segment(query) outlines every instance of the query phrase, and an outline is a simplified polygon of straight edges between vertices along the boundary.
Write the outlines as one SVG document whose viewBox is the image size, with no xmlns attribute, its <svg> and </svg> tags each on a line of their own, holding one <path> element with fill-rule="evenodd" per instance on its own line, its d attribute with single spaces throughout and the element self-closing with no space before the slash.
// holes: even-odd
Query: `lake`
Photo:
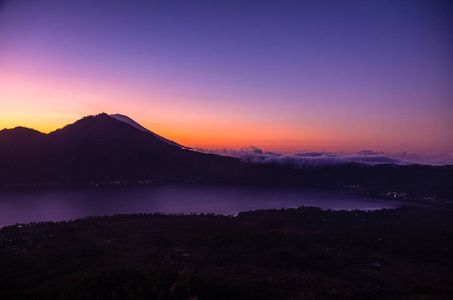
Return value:
<svg viewBox="0 0 453 300">
<path fill-rule="evenodd" d="M 268 188 L 228 186 L 178 185 L 157 186 L 114 188 L 66 189 L 5 192 L 0 193 L 0 227 L 20 223 L 72 220 L 92 216 L 108 216 L 116 214 L 149 213 L 211 213 L 227 215 L 235 215 L 240 212 L 260 209 L 289 208 L 295 208 L 301 206 L 315 206 L 324 209 L 343 210 L 371 210 L 401 207 L 402 203 L 385 201 L 366 197 L 342 190 L 331 191 L 288 188 Z"/>
</svg>

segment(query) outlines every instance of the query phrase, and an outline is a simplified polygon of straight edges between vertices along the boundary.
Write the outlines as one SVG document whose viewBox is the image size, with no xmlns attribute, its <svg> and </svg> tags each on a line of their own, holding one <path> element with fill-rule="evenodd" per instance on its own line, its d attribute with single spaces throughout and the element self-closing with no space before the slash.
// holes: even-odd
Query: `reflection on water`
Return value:
<svg viewBox="0 0 453 300">
<path fill-rule="evenodd" d="M 293 208 L 301 206 L 316 206 L 323 209 L 368 210 L 399 207 L 401 204 L 363 197 L 343 191 L 328 191 L 282 188 L 264 188 L 221 186 L 169 185 L 158 186 L 123 188 L 55 190 L 35 191 L 25 191 L 0 194 L 0 227 L 17 223 L 27 223 L 31 222 L 72 220 L 89 216 L 101 216 L 119 214 L 142 213 L 211 213 L 227 215 L 234 215 L 241 211 L 278 208 Z"/>
</svg>

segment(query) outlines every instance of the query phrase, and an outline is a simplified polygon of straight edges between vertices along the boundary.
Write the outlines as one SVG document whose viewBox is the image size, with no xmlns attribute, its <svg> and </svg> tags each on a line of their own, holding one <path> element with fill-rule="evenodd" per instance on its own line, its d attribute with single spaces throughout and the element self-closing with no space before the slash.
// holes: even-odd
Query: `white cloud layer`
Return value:
<svg viewBox="0 0 453 300">
<path fill-rule="evenodd" d="M 293 165 L 297 167 L 312 166 L 316 166 L 337 165 L 353 163 L 360 163 L 369 165 L 386 164 L 391 164 L 406 165 L 415 164 L 434 165 L 438 166 L 445 165 L 453 165 L 453 153 L 434 153 L 422 155 L 407 153 L 408 152 L 392 153 L 377 152 L 370 150 L 364 150 L 352 153 L 339 152 L 341 153 L 325 152 L 299 152 L 289 155 L 278 153 L 264 151 L 254 146 L 250 146 L 239 150 L 230 150 L 226 149 L 220 150 L 210 150 L 199 148 L 194 148 L 193 150 L 204 153 L 209 153 L 240 158 L 243 162 Z"/>
</svg>

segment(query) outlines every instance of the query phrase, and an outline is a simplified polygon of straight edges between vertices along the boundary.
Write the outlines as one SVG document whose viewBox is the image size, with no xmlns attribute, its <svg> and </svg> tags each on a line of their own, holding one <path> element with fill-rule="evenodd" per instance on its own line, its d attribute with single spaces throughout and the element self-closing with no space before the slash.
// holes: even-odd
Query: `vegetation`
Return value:
<svg viewBox="0 0 453 300">
<path fill-rule="evenodd" d="M 267 210 L 241 213 L 236 217 L 208 215 L 179 215 L 143 214 L 81 219 L 67 222 L 19 224 L 0 229 L 0 299 L 321 299 L 448 299 L 453 297 L 453 224 L 452 211 L 433 208 L 405 207 L 396 210 L 364 211 L 333 211 L 310 207 L 302 207 L 297 209 Z"/>
</svg>

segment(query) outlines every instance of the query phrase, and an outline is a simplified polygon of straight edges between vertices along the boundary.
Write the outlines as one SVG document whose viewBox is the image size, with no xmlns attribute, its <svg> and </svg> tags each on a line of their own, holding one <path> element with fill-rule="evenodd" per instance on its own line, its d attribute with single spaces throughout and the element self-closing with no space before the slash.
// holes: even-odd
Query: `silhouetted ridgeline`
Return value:
<svg viewBox="0 0 453 300">
<path fill-rule="evenodd" d="M 19 128 L 0 131 L 0 181 L 4 184 L 15 184 L 25 182 L 56 182 L 61 183 L 159 178 L 178 181 L 200 178 L 207 181 L 219 181 L 229 179 L 240 163 L 237 159 L 215 155 L 207 155 L 182 149 L 168 144 L 160 140 L 150 133 L 139 130 L 106 114 L 101 114 L 96 116 L 86 117 L 72 124 L 48 134 L 42 134 L 31 129 Z"/>
<path fill-rule="evenodd" d="M 292 165 L 258 164 L 243 163 L 236 158 L 201 153 L 185 149 L 168 143 L 151 133 L 139 129 L 105 114 L 86 117 L 49 134 L 44 134 L 34 130 L 21 127 L 0 131 L 0 183 L 2 187 L 11 187 L 33 185 L 37 183 L 45 184 L 54 183 L 58 185 L 87 185 L 93 182 L 125 181 L 131 183 L 140 181 L 153 182 L 229 183 L 240 184 L 279 184 L 303 186 L 336 187 L 360 184 L 370 192 L 377 193 L 395 191 L 423 195 L 449 197 L 453 196 L 453 166 L 433 166 L 419 165 L 401 166 L 392 164 L 372 166 L 356 163 L 344 165 L 296 168 Z"/>
</svg>

